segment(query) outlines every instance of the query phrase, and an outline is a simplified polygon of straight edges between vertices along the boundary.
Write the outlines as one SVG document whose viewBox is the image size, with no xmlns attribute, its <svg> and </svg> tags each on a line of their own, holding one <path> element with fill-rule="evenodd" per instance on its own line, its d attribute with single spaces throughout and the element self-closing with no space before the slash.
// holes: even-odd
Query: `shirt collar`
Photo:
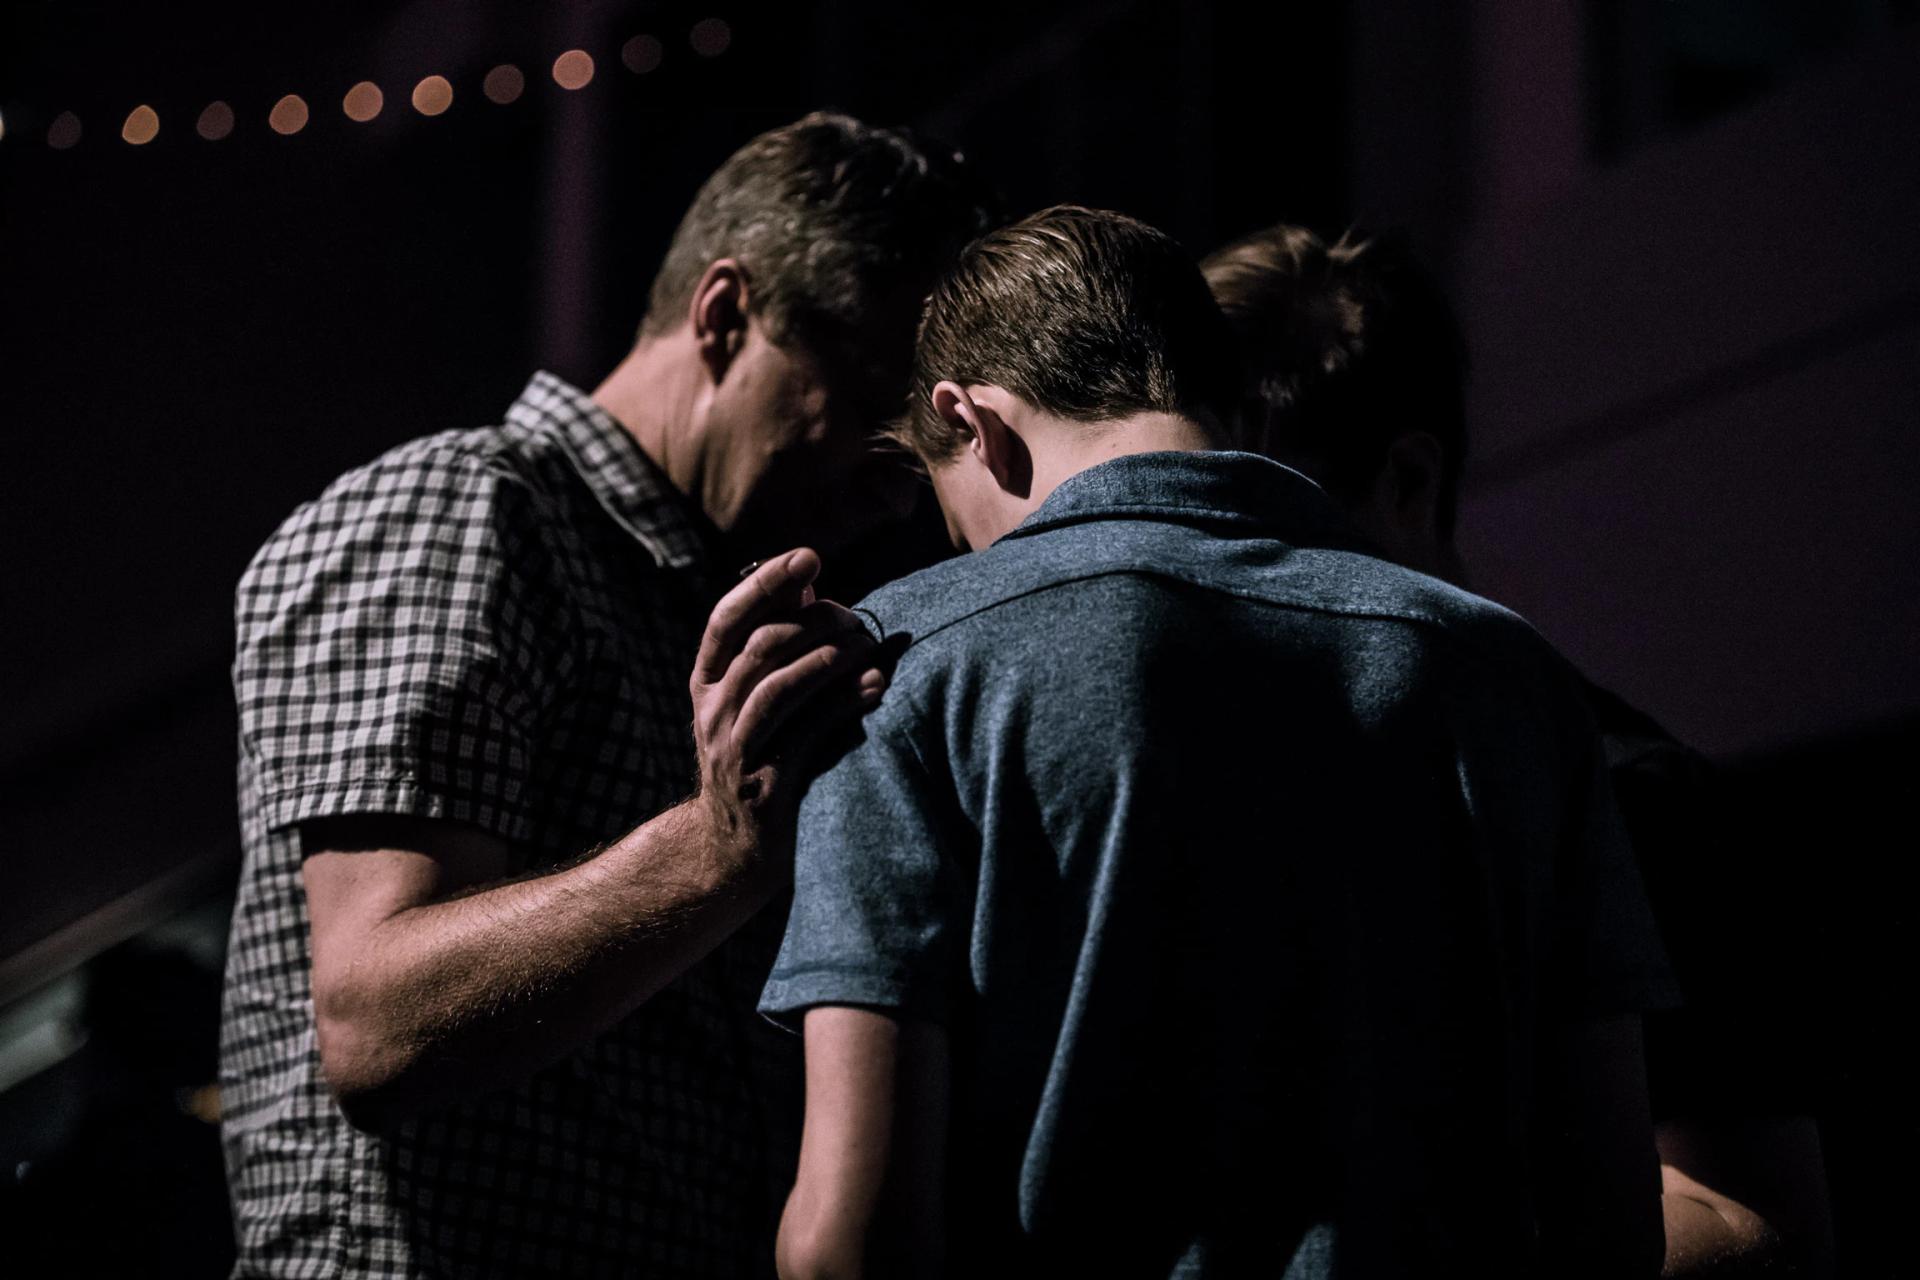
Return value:
<svg viewBox="0 0 1920 1280">
<path fill-rule="evenodd" d="M 1294 544 L 1363 549 L 1341 509 L 1320 487 L 1302 473 L 1259 455 L 1229 451 L 1132 453 L 1097 465 L 1064 480 L 1006 539 L 1022 537 L 1076 523 L 1120 519 L 1143 519 L 1186 524 L 1236 527 L 1245 536 L 1274 536 Z"/>
<path fill-rule="evenodd" d="M 628 431 L 587 395 L 555 374 L 537 371 L 507 413 L 507 421 L 558 440 L 600 505 L 664 567 L 684 570 L 711 567 L 713 536 L 703 515 L 676 489 Z"/>
</svg>

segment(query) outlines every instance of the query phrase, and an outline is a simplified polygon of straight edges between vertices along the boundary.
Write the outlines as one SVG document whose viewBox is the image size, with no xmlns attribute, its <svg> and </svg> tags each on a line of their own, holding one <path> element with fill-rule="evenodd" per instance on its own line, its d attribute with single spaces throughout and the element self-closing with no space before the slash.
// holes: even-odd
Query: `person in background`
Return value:
<svg viewBox="0 0 1920 1280">
<path fill-rule="evenodd" d="M 1453 535 L 1467 451 L 1465 339 L 1444 295 L 1403 248 L 1350 234 L 1330 244 L 1306 228 L 1279 224 L 1209 254 L 1201 269 L 1237 334 L 1244 367 L 1243 444 L 1304 472 L 1336 499 L 1378 554 L 1462 586 L 1468 578 Z M 1649 1016 L 1649 1071 L 1662 1169 L 1667 1275 L 1831 1274 L 1832 1246 L 1818 1133 L 1795 1086 L 1779 1075 L 1767 1011 L 1742 1009 L 1737 963 L 1707 942 L 1726 933 L 1696 889 L 1714 832 L 1709 763 L 1617 696 L 1583 680 L 1603 741 L 1615 793 L 1688 1007 Z"/>
<path fill-rule="evenodd" d="M 853 615 L 811 595 L 821 556 L 902 508 L 914 485 L 873 436 L 901 400 L 919 301 L 954 253 L 988 224 L 980 194 L 957 158 L 842 115 L 816 114 L 752 139 L 699 189 L 657 271 L 637 344 L 592 393 L 537 373 L 497 427 L 430 434 L 346 475 L 292 515 L 257 554 L 238 587 L 234 681 L 240 720 L 240 797 L 245 855 L 224 988 L 220 1091 L 240 1276 L 753 1276 L 766 1273 L 794 1132 L 798 1061 L 753 1012 L 779 922 L 750 923 L 789 877 L 792 819 L 814 735 L 873 706 L 885 679 Z M 736 586 L 739 564 L 769 557 Z"/>
<path fill-rule="evenodd" d="M 1059 206 L 973 243 L 926 303 L 901 439 L 926 467 L 956 543 L 973 550 L 872 594 L 858 610 L 905 650 L 860 740 L 810 786 L 799 813 L 793 911 L 761 1008 L 805 1036 L 805 1136 L 777 1247 L 783 1276 L 1653 1276 L 1660 1259 L 1658 1177 L 1641 1067 L 1639 1012 L 1668 998 L 1665 969 L 1573 673 L 1525 624 L 1497 606 L 1364 552 L 1335 503 L 1298 473 L 1246 452 L 1222 452 L 1241 389 L 1229 331 L 1189 256 L 1165 235 L 1122 215 Z"/>
</svg>

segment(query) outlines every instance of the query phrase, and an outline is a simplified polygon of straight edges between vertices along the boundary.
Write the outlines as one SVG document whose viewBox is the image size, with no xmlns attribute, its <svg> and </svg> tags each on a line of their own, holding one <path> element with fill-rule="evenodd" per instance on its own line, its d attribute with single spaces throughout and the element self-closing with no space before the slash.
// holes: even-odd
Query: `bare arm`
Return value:
<svg viewBox="0 0 1920 1280">
<path fill-rule="evenodd" d="M 884 1013 L 829 1005 L 805 1014 L 806 1108 L 799 1172 L 780 1225 L 776 1259 L 781 1280 L 849 1280 L 866 1275 L 925 1277 L 939 1275 L 944 1251 L 943 1196 L 949 1062 L 944 1032 L 929 1023 L 898 1023 Z"/>
<path fill-rule="evenodd" d="M 1635 1014 L 1569 1023 L 1555 1036 L 1543 1064 L 1542 1118 L 1548 1129 L 1538 1194 L 1546 1275 L 1604 1277 L 1657 1276 L 1663 1253 L 1659 1172 L 1647 1094 L 1640 1018 Z"/>
<path fill-rule="evenodd" d="M 1702 1275 L 1729 1276 L 1789 1273 L 1820 1279 L 1833 1275 L 1833 1242 L 1818 1131 L 1807 1117 L 1668 1123 L 1655 1129 L 1661 1159 L 1667 1243 L 1664 1275 L 1675 1277 Z"/>
<path fill-rule="evenodd" d="M 357 1123 L 378 1126 L 419 1108 L 520 1080 L 612 1024 L 713 948 L 763 904 L 779 881 L 778 869 L 726 846 L 696 799 L 657 817 L 592 859 L 565 871 L 460 894 L 503 878 L 510 852 L 496 837 L 448 823 L 396 817 L 351 818 L 308 824 L 302 834 L 325 850 L 307 857 L 303 870 L 312 923 L 313 991 L 323 1069 L 340 1102 Z"/>
<path fill-rule="evenodd" d="M 792 812 L 804 779 L 797 755 L 819 721 L 842 723 L 875 703 L 885 680 L 870 667 L 872 644 L 857 621 L 835 606 L 809 603 L 818 559 L 805 551 L 771 561 L 716 606 L 692 679 L 701 792 L 586 860 L 550 874 L 502 883 L 513 865 L 509 847 L 493 836 L 449 823 L 374 815 L 309 823 L 301 827 L 312 943 L 312 988 L 323 1069 L 342 1106 L 357 1123 L 379 1126 L 422 1107 L 522 1079 L 619 1019 L 702 957 L 759 908 L 786 877 Z"/>
</svg>

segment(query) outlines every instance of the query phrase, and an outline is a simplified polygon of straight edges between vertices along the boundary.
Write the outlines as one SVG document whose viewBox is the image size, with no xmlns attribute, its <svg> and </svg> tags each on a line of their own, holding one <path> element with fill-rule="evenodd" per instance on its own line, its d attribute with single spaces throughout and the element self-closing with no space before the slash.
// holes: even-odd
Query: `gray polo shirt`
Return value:
<svg viewBox="0 0 1920 1280">
<path fill-rule="evenodd" d="M 1671 987 L 1573 674 L 1523 621 L 1487 601 L 1357 552 L 1332 501 L 1295 472 L 1247 453 L 1160 453 L 1123 457 L 1070 478 L 1020 527 L 992 546 L 892 584 L 863 603 L 883 632 L 912 639 L 862 742 L 813 784 L 801 811 L 794 908 L 762 1009 L 785 1023 L 815 1004 L 865 1005 L 945 1025 L 955 1053 L 950 1207 L 956 1274 L 1243 1275 L 1501 1273 L 1525 1268 L 1530 1247 L 1536 1041 L 1559 1020 L 1666 1004 Z"/>
</svg>

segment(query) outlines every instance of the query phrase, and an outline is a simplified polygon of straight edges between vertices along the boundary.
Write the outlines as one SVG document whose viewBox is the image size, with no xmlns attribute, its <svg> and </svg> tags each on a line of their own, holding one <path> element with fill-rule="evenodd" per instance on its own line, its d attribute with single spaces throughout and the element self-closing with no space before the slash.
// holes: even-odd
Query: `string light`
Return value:
<svg viewBox="0 0 1920 1280">
<path fill-rule="evenodd" d="M 366 123 L 376 118 L 382 111 L 384 104 L 384 95 L 377 85 L 370 81 L 360 81 L 347 91 L 342 103 L 343 112 L 349 119 L 357 123 Z"/>
<path fill-rule="evenodd" d="M 555 83 L 564 89 L 571 91 L 585 87 L 592 80 L 595 70 L 593 60 L 585 50 L 571 49 L 560 55 L 553 64 L 552 73 Z"/>
<path fill-rule="evenodd" d="M 437 116 L 449 109 L 453 100 L 452 86 L 443 76 L 431 75 L 418 82 L 411 95 L 411 102 L 414 108 L 423 115 L 431 117 Z"/>
<path fill-rule="evenodd" d="M 309 121 L 309 107 L 299 95 L 289 94 L 281 98 L 274 106 L 269 114 L 269 125 L 276 132 L 286 137 L 300 132 Z"/>
<path fill-rule="evenodd" d="M 635 74 L 646 74 L 656 69 L 662 61 L 664 49 L 660 41 L 651 35 L 642 34 L 629 39 L 621 48 L 621 58 L 624 65 Z"/>
<path fill-rule="evenodd" d="M 592 53 L 576 48 L 563 51 L 551 66 L 552 79 L 562 89 L 575 92 L 591 83 L 597 70 Z M 638 34 L 623 42 L 618 53 L 622 63 L 632 74 L 648 74 L 662 66 L 665 51 L 662 42 L 651 34 Z M 507 63 L 494 66 L 485 76 L 482 87 L 485 98 L 499 106 L 514 103 L 525 93 L 526 76 L 517 65 Z M 688 33 L 689 46 L 702 58 L 717 58 L 731 47 L 732 31 L 726 20 L 714 16 L 695 23 Z M 439 116 L 452 107 L 454 88 L 444 76 L 430 74 L 415 85 L 409 98 L 415 110 L 427 117 Z M 342 112 L 355 123 L 368 123 L 384 111 L 384 93 L 374 82 L 365 80 L 355 83 L 342 98 Z M 268 114 L 268 124 L 275 132 L 286 137 L 301 132 L 311 120 L 309 106 L 299 94 L 281 96 Z M 205 141 L 220 141 L 231 135 L 238 121 L 230 104 L 216 99 L 200 111 L 194 130 Z M 129 145 L 142 146 L 156 139 L 161 126 L 157 111 L 148 104 L 139 104 L 127 115 L 120 134 Z M 45 139 L 51 148 L 64 151 L 78 145 L 83 135 L 82 121 L 70 110 L 59 113 L 49 124 Z M 7 120 L 0 114 L 0 141 L 7 136 Z"/>
<path fill-rule="evenodd" d="M 200 137 L 208 141 L 219 141 L 230 135 L 235 125 L 235 115 L 230 106 L 223 101 L 216 100 L 204 108 L 196 123 L 196 131 Z"/>
<path fill-rule="evenodd" d="M 157 113 L 152 107 L 143 104 L 134 108 L 123 124 L 121 135 L 124 141 L 132 145 L 141 146 L 153 141 L 159 132 L 160 122 Z"/>
<path fill-rule="evenodd" d="M 492 102 L 498 105 L 509 105 L 520 97 L 524 88 L 524 74 L 513 64 L 502 64 L 489 71 L 483 83 L 483 93 Z"/>
</svg>

